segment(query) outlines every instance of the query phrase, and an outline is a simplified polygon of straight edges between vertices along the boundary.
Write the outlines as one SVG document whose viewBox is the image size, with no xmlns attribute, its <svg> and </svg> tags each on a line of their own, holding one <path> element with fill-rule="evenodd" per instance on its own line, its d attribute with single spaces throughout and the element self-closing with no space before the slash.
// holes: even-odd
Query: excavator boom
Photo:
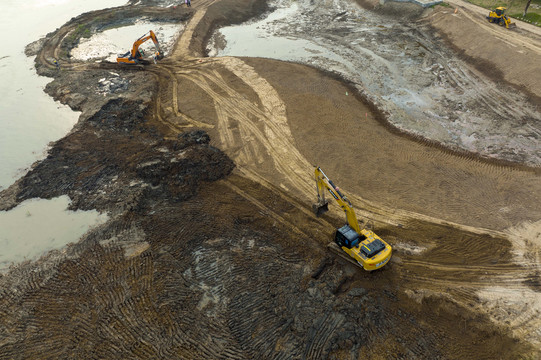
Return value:
<svg viewBox="0 0 541 360">
<path fill-rule="evenodd" d="M 328 203 L 325 199 L 325 190 L 327 190 L 333 197 L 346 214 L 346 221 L 353 229 L 359 233 L 361 230 L 359 226 L 358 221 L 353 210 L 351 202 L 349 200 L 339 189 L 325 174 L 320 167 L 316 167 L 315 172 L 318 194 L 318 203 L 313 205 L 314 210 L 318 216 L 328 211 Z"/>
</svg>

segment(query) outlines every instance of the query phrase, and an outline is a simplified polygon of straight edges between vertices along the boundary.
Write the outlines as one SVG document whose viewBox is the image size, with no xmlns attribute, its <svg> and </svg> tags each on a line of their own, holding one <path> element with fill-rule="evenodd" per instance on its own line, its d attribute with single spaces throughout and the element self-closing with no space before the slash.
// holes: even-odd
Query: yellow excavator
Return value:
<svg viewBox="0 0 541 360">
<path fill-rule="evenodd" d="M 317 194 L 318 202 L 312 206 L 317 217 L 328 211 L 328 201 L 325 200 L 325 191 L 329 192 L 345 213 L 346 217 L 346 224 L 336 230 L 334 241 L 339 247 L 367 271 L 371 271 L 382 268 L 390 260 L 392 253 L 392 247 L 384 241 L 372 231 L 367 229 L 361 229 L 350 201 L 339 189 L 325 174 L 320 167 L 315 167 L 315 178 L 317 186 Z"/>
<path fill-rule="evenodd" d="M 511 22 L 511 20 L 505 13 L 506 8 L 504 7 L 498 7 L 495 9 L 490 11 L 489 15 L 486 17 L 489 22 L 498 24 L 501 26 L 505 26 L 507 29 L 516 27 L 516 24 Z"/>
<path fill-rule="evenodd" d="M 142 36 L 135 41 L 131 50 L 124 54 L 117 57 L 117 63 L 122 64 L 139 64 L 146 65 L 151 63 L 143 58 L 144 54 L 143 50 L 138 48 L 146 41 L 151 39 L 155 45 L 156 51 L 153 58 L 155 64 L 159 59 L 160 61 L 164 57 L 157 38 L 154 32 L 151 29 L 148 33 Z"/>
</svg>

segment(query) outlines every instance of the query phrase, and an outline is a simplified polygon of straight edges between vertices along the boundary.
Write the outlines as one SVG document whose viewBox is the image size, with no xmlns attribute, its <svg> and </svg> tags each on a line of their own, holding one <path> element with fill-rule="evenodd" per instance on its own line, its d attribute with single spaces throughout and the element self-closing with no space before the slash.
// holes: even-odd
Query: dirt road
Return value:
<svg viewBox="0 0 541 360">
<path fill-rule="evenodd" d="M 452 0 L 448 2 L 451 6 L 451 8 L 457 9 L 458 8 L 464 8 L 467 12 L 467 16 L 474 17 L 478 19 L 480 17 L 486 20 L 485 16 L 488 16 L 488 12 L 487 9 L 481 7 L 462 0 Z M 518 20 L 514 19 L 511 21 L 514 22 L 519 30 L 525 30 L 517 32 L 522 36 L 526 36 L 535 42 L 536 40 L 535 36 L 541 36 L 541 28 L 537 26 Z M 507 32 L 510 36 L 516 39 L 517 43 L 522 43 L 523 41 L 520 36 L 514 36 L 515 32 Z"/>
<path fill-rule="evenodd" d="M 449 37 L 450 41 L 468 56 L 477 59 L 485 60 L 489 63 L 477 65 L 494 67 L 496 80 L 500 77 L 519 88 L 528 91 L 532 97 L 538 99 L 541 92 L 540 77 L 539 73 L 531 69 L 528 65 L 534 59 L 541 55 L 541 28 L 518 20 L 514 20 L 518 27 L 510 30 L 503 27 L 494 26 L 486 20 L 487 10 L 463 1 L 458 0 L 449 2 L 456 12 L 451 8 L 446 11 L 437 12 L 430 21 L 442 34 Z M 475 37 L 465 35 L 474 33 Z M 455 21 L 448 21 L 450 17 Z"/>
<path fill-rule="evenodd" d="M 79 243 L 39 261 L 23 265 L 0 277 L 3 331 L 0 352 L 6 358 L 60 358 L 76 352 L 87 358 L 309 358 L 439 358 L 446 359 L 539 356 L 540 324 L 539 268 L 541 251 L 541 185 L 539 169 L 484 160 L 471 154 L 457 153 L 392 129 L 382 112 L 356 94 L 355 88 L 337 77 L 303 65 L 264 59 L 202 56 L 205 41 L 216 24 L 239 21 L 264 10 L 263 3 L 223 1 L 194 2 L 192 9 L 136 9 L 139 13 L 186 22 L 186 27 L 170 57 L 141 71 L 119 70 L 116 64 L 83 64 L 62 57 L 63 39 L 76 26 L 107 17 L 108 11 L 83 15 L 49 36 L 37 56 L 39 70 L 57 78 L 47 89 L 52 95 L 84 111 L 76 129 L 54 146 L 49 156 L 15 185 L 0 194 L 4 209 L 28 198 L 70 195 L 77 209 L 95 208 L 112 214 L 110 222 L 91 232 Z M 358 214 L 395 248 L 391 263 L 379 272 L 366 273 L 329 255 L 324 248 L 344 216 L 334 207 L 330 215 L 317 219 L 310 212 L 315 193 L 311 167 L 317 163 L 348 194 Z M 95 95 L 95 82 L 114 68 L 131 86 L 121 94 Z M 423 20 L 436 27 L 448 13 L 441 9 Z M 457 29 L 464 23 L 480 27 L 473 17 L 452 15 Z M 61 56 L 64 72 L 56 73 L 50 59 Z M 135 16 L 129 7 L 114 10 L 114 17 Z M 502 31 L 494 26 L 494 37 Z"/>
</svg>

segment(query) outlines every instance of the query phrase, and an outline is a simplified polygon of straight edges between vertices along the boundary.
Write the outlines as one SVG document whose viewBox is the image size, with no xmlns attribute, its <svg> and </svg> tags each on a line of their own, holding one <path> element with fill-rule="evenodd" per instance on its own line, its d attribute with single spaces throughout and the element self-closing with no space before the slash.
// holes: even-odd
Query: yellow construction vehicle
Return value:
<svg viewBox="0 0 541 360">
<path fill-rule="evenodd" d="M 117 63 L 122 64 L 141 64 L 145 65 L 151 63 L 143 58 L 144 54 L 143 50 L 138 48 L 146 41 L 151 39 L 155 45 L 156 51 L 153 57 L 155 64 L 159 60 L 163 59 L 163 54 L 160 48 L 158 40 L 154 32 L 150 29 L 149 33 L 145 34 L 135 41 L 133 45 L 132 50 L 124 54 L 117 57 Z"/>
<path fill-rule="evenodd" d="M 313 205 L 313 210 L 318 217 L 328 210 L 328 201 L 325 200 L 325 189 L 329 192 L 345 213 L 346 217 L 346 224 L 336 230 L 334 241 L 338 246 L 367 271 L 375 270 L 383 267 L 390 260 L 392 253 L 392 247 L 384 241 L 372 231 L 367 229 L 361 229 L 351 203 L 343 193 L 339 189 L 324 173 L 320 167 L 315 167 L 315 178 L 317 186 L 317 194 L 318 202 Z"/>
<path fill-rule="evenodd" d="M 488 16 L 486 17 L 489 22 L 499 24 L 500 26 L 504 26 L 509 29 L 510 28 L 516 27 L 516 24 L 511 22 L 511 20 L 505 13 L 506 8 L 504 7 L 498 7 L 494 10 L 491 10 Z"/>
</svg>

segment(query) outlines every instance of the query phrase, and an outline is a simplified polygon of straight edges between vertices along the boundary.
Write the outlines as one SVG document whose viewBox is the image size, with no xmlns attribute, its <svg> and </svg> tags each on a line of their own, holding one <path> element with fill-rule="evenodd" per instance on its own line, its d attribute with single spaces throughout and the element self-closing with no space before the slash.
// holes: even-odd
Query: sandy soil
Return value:
<svg viewBox="0 0 541 360">
<path fill-rule="evenodd" d="M 519 25 L 514 29 L 509 30 L 502 27 L 495 27 L 485 21 L 486 10 L 462 1 L 450 1 L 457 12 L 452 9 L 438 11 L 429 17 L 430 24 L 434 27 L 467 56 L 472 57 L 476 66 L 483 67 L 482 63 L 475 63 L 475 59 L 483 59 L 495 70 L 494 75 L 495 79 L 502 78 L 519 88 L 528 92 L 530 96 L 538 102 L 541 92 L 541 75 L 535 71 L 530 71 L 532 60 L 538 58 L 541 52 L 541 28 L 519 21 L 514 21 Z M 467 34 L 475 34 L 475 36 L 464 36 Z M 453 17 L 453 21 L 449 21 L 449 17 Z"/>
<path fill-rule="evenodd" d="M 189 8 L 125 8 L 84 14 L 46 37 L 36 55 L 37 70 L 56 79 L 46 89 L 51 95 L 84 112 L 75 130 L 53 146 L 49 156 L 18 182 L 0 195 L 3 210 L 32 197 L 71 196 L 75 208 L 108 211 L 110 221 L 86 235 L 81 242 L 33 263 L 23 264 L 0 277 L 1 356 L 8 358 L 66 358 L 75 353 L 84 358 L 144 358 L 215 359 L 293 358 L 297 359 L 418 358 L 450 359 L 540 357 L 539 270 L 541 247 L 540 169 L 515 163 L 483 159 L 470 152 L 459 152 L 395 129 L 389 116 L 352 83 L 305 65 L 262 59 L 203 56 L 205 44 L 215 26 L 238 22 L 265 11 L 264 3 L 236 0 L 202 1 Z M 80 24 L 115 21 L 143 15 L 185 22 L 186 27 L 170 57 L 143 69 L 121 69 L 115 64 L 91 64 L 69 60 L 68 34 Z M 344 219 L 336 207 L 321 219 L 310 213 L 316 193 L 311 171 L 317 163 L 349 196 L 359 217 L 394 247 L 393 259 L 382 271 L 367 273 L 331 255 L 325 246 Z M 439 47 L 469 66 L 464 72 L 479 74 L 491 89 L 493 68 L 504 77 L 501 83 L 526 89 L 516 97 L 534 107 L 537 84 L 512 74 L 515 70 L 535 74 L 538 62 L 515 59 L 514 66 L 500 65 L 481 69 L 478 64 L 487 64 L 486 51 L 474 52 L 460 42 L 478 36 L 476 32 L 459 33 L 470 26 L 481 28 L 488 44 L 500 39 L 502 29 L 486 26 L 464 7 L 456 13 L 442 7 L 419 19 L 419 39 L 428 36 L 423 29 L 440 29 Z M 105 94 L 97 82 L 113 68 L 129 86 Z M 535 50 L 537 38 L 517 32 L 512 35 Z M 393 15 L 400 7 L 373 10 L 399 22 Z M 61 72 L 52 65 L 52 58 L 61 59 Z M 511 123 L 520 121 L 521 116 L 508 118 Z"/>
</svg>

